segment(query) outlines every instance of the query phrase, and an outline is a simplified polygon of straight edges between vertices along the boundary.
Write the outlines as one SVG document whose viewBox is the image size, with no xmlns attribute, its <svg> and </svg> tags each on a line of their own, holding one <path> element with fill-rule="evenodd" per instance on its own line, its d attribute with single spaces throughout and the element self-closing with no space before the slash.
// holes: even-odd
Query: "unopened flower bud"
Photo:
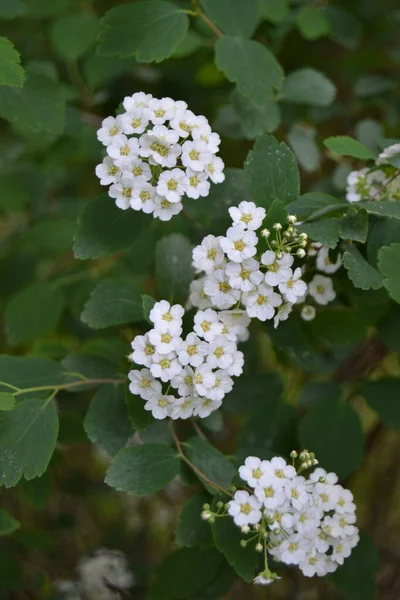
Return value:
<svg viewBox="0 0 400 600">
<path fill-rule="evenodd" d="M 277 231 L 282 229 L 282 224 L 280 223 L 274 223 L 273 226 L 273 228 Z"/>
<path fill-rule="evenodd" d="M 210 508 L 210 504 L 206 503 L 203 505 L 203 509 L 205 510 L 209 510 Z"/>
<path fill-rule="evenodd" d="M 284 254 L 281 252 L 277 252 L 276 254 L 276 258 L 279 260 L 283 258 Z"/>
<path fill-rule="evenodd" d="M 300 258 L 304 258 L 306 254 L 305 250 L 301 248 L 297 250 L 297 256 Z"/>
<path fill-rule="evenodd" d="M 255 547 L 256 551 L 258 552 L 262 552 L 263 550 L 263 545 L 261 543 L 257 543 Z"/>
<path fill-rule="evenodd" d="M 220 501 L 218 501 L 216 506 L 220 509 L 224 507 L 224 502 Z"/>
<path fill-rule="evenodd" d="M 294 215 L 288 215 L 287 219 L 289 223 L 294 223 L 292 224 L 296 223 L 297 219 L 298 218 Z"/>
<path fill-rule="evenodd" d="M 294 459 L 298 458 L 298 454 L 296 450 L 292 450 L 290 454 L 290 456 L 293 460 Z"/>
<path fill-rule="evenodd" d="M 201 518 L 204 520 L 210 520 L 211 516 L 212 516 L 210 512 L 208 511 L 203 511 L 201 514 Z"/>
<path fill-rule="evenodd" d="M 263 238 L 268 239 L 270 236 L 270 231 L 267 229 L 263 229 L 261 232 L 262 237 L 265 237 Z"/>
<path fill-rule="evenodd" d="M 241 539 L 240 544 L 242 547 L 246 547 L 247 543 L 247 542 L 246 540 L 242 540 Z"/>
<path fill-rule="evenodd" d="M 241 532 L 245 534 L 249 533 L 250 529 L 251 528 L 247 525 L 245 525 L 241 527 Z"/>
<path fill-rule="evenodd" d="M 280 530 L 279 528 L 275 528 L 273 531 L 273 532 L 275 535 L 279 535 L 280 531 Z"/>
</svg>

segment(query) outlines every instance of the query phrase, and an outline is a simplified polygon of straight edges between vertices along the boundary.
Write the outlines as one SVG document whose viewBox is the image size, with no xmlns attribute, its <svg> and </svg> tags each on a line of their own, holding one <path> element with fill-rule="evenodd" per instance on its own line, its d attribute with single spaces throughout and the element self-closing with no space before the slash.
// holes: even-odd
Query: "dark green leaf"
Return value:
<svg viewBox="0 0 400 600">
<path fill-rule="evenodd" d="M 276 402 L 275 409 L 280 400 L 283 389 L 282 379 L 276 374 L 252 373 L 253 374 L 243 375 L 237 379 L 232 391 L 225 397 L 223 407 L 224 411 L 234 414 L 239 414 L 248 413 L 265 402 L 267 398 L 271 401 Z M 270 411 L 272 406 L 269 406 Z"/>
<path fill-rule="evenodd" d="M 12 533 L 20 527 L 20 523 L 10 515 L 4 510 L 0 509 L 0 536 L 7 535 Z"/>
<path fill-rule="evenodd" d="M 359 45 L 362 34 L 362 26 L 360 21 L 350 12 L 339 6 L 328 6 L 326 12 L 330 25 L 330 35 L 336 42 L 349 49 L 354 49 Z"/>
<path fill-rule="evenodd" d="M 242 0 L 209 0 L 200 0 L 200 3 L 208 17 L 227 35 L 250 37 L 253 35 L 259 19 L 258 4 L 258 0 L 246 0 L 245 4 Z"/>
<path fill-rule="evenodd" d="M 300 423 L 299 432 L 301 447 L 311 448 L 316 455 L 322 467 L 329 471 L 335 471 L 340 478 L 345 478 L 358 468 L 363 458 L 364 444 L 364 437 L 359 416 L 351 406 L 339 400 L 332 400 L 328 399 L 315 404 L 308 412 Z"/>
<path fill-rule="evenodd" d="M 342 218 L 340 222 L 341 231 L 339 235 L 343 239 L 356 241 L 362 243 L 366 242 L 368 231 L 368 216 L 365 210 L 359 210 L 355 207 L 350 207 L 347 212 Z"/>
<path fill-rule="evenodd" d="M 368 118 L 359 120 L 355 128 L 356 139 L 362 143 L 366 146 L 370 148 L 375 154 L 380 152 L 379 141 L 381 139 L 384 137 L 384 131 L 382 125 L 378 121 Z"/>
<path fill-rule="evenodd" d="M 218 450 L 208 442 L 198 437 L 193 437 L 184 442 L 184 452 L 193 464 L 212 481 L 224 488 L 229 487 L 235 472 L 235 470 L 229 460 Z M 213 494 L 217 493 L 216 488 L 202 479 L 200 475 L 196 473 L 203 482 L 206 489 Z"/>
<path fill-rule="evenodd" d="M 92 442 L 97 443 L 111 456 L 114 456 L 119 450 L 125 446 L 130 436 L 133 435 L 133 430 L 129 419 L 125 402 L 123 386 L 119 386 L 107 385 L 98 390 L 91 401 L 90 405 L 85 417 L 84 424 L 85 431 Z"/>
<path fill-rule="evenodd" d="M 76 372 L 88 379 L 118 378 L 121 379 L 118 375 L 118 371 L 116 366 L 107 360 L 96 356 L 92 356 L 82 353 L 69 353 L 62 361 L 62 366 L 71 373 L 70 379 L 76 382 L 82 380 L 82 384 L 69 388 L 68 391 L 74 393 L 78 393 L 84 390 L 91 389 L 98 386 L 98 383 L 85 383 L 81 378 L 75 376 Z"/>
<path fill-rule="evenodd" d="M 22 87 L 24 80 L 24 70 L 20 64 L 20 54 L 14 47 L 11 41 L 4 37 L 0 37 L 0 85 L 13 86 Z"/>
<path fill-rule="evenodd" d="M 334 249 L 338 242 L 340 230 L 340 220 L 337 218 L 329 218 L 327 219 L 321 219 L 320 221 L 316 221 L 304 223 L 298 227 L 299 231 L 306 233 L 313 241 L 321 242 L 322 243 L 330 248 Z"/>
<path fill-rule="evenodd" d="M 267 132 L 272 132 L 279 126 L 281 119 L 280 109 L 277 103 L 272 100 L 266 100 L 262 106 L 256 104 L 249 98 L 244 96 L 236 90 L 232 96 L 233 106 L 240 120 L 243 131 L 247 139 L 253 139 Z"/>
<path fill-rule="evenodd" d="M 0 208 L 7 211 L 14 212 L 21 210 L 29 201 L 29 191 L 25 182 L 20 180 L 15 174 L 7 174 L 9 173 L 0 175 L 0 186 L 1 190 L 0 203 Z"/>
<path fill-rule="evenodd" d="M 314 172 L 320 167 L 320 152 L 318 146 L 315 141 L 316 130 L 313 127 L 296 124 L 290 129 L 287 138 L 289 144 L 293 150 L 300 165 L 306 172 Z"/>
<path fill-rule="evenodd" d="M 19 402 L 12 411 L 0 413 L 0 483 L 8 487 L 15 486 L 23 475 L 28 480 L 42 475 L 46 469 L 54 451 L 58 433 L 58 418 L 56 409 L 53 403 L 42 399 L 32 399 Z"/>
<path fill-rule="evenodd" d="M 334 400 L 339 397 L 341 392 L 339 384 L 333 381 L 310 381 L 304 385 L 300 391 L 299 398 L 299 404 L 304 407 L 309 408 L 319 402 L 323 402 L 327 400 Z"/>
<path fill-rule="evenodd" d="M 128 390 L 127 392 L 125 400 L 127 407 L 129 417 L 135 430 L 139 432 L 147 429 L 149 425 L 154 424 L 154 419 L 150 411 L 146 411 L 144 408 L 145 402 L 140 396 L 133 395 Z"/>
<path fill-rule="evenodd" d="M 350 345 L 358 343 L 363 340 L 366 335 L 366 326 L 353 310 L 345 308 L 329 308 L 317 314 L 311 325 L 315 336 L 331 348 Z"/>
<path fill-rule="evenodd" d="M 357 206 L 366 210 L 368 213 L 381 216 L 391 217 L 396 219 L 400 219 L 400 203 L 393 201 L 378 200 L 380 201 L 365 202 L 361 202 L 357 203 Z"/>
<path fill-rule="evenodd" d="M 210 524 L 201 518 L 204 503 L 210 502 L 210 497 L 203 492 L 199 492 L 190 499 L 183 507 L 180 514 L 176 531 L 175 540 L 178 545 L 191 547 L 212 541 Z"/>
<path fill-rule="evenodd" d="M 365 398 L 372 409 L 377 412 L 385 427 L 390 429 L 395 428 L 400 428 L 400 379 L 392 378 L 384 378 L 379 380 L 364 382 L 359 385 L 358 390 Z"/>
<path fill-rule="evenodd" d="M 305 6 L 303 6 L 299 11 L 296 18 L 297 26 L 303 37 L 308 40 L 314 40 L 329 34 L 330 30 L 330 23 L 323 9 Z"/>
<path fill-rule="evenodd" d="M 13 2 L 9 2 L 9 0 L 0 0 L 0 18 L 10 20 L 22 16 L 26 12 L 27 8 L 26 3 L 22 0 L 13 0 Z"/>
<path fill-rule="evenodd" d="M 382 278 L 380 274 L 373 266 L 369 264 L 355 246 L 350 246 L 345 252 L 343 256 L 343 266 L 347 269 L 349 277 L 355 286 L 364 290 L 373 289 L 379 289 L 382 285 Z"/>
<path fill-rule="evenodd" d="M 336 136 L 325 139 L 323 143 L 331 151 L 341 156 L 349 156 L 366 160 L 376 157 L 371 150 L 363 144 L 356 140 L 348 136 L 342 135 L 344 136 Z"/>
<path fill-rule="evenodd" d="M 281 93 L 281 100 L 301 104 L 305 104 L 313 106 L 328 106 L 333 103 L 336 96 L 336 88 L 332 81 L 326 77 L 323 73 L 311 68 L 302 68 L 288 74 L 283 85 Z"/>
<path fill-rule="evenodd" d="M 357 79 L 354 85 L 354 92 L 356 96 L 363 97 L 378 95 L 392 90 L 397 87 L 397 83 L 396 79 L 383 75 L 365 75 Z"/>
<path fill-rule="evenodd" d="M 99 283 L 92 292 L 90 297 L 86 304 L 81 317 L 83 322 L 95 329 L 99 329 L 122 324 L 139 322 L 143 320 L 143 314 L 141 292 L 137 285 L 129 281 L 122 279 L 110 279 Z"/>
<path fill-rule="evenodd" d="M 139 496 L 145 496 L 153 494 L 166 486 L 179 473 L 180 459 L 178 454 L 167 445 L 159 444 L 147 444 L 125 448 L 118 453 L 107 472 L 105 482 L 110 486 L 115 488 L 120 491 L 124 491 Z"/>
<path fill-rule="evenodd" d="M 297 200 L 287 205 L 286 210 L 290 213 L 295 215 L 301 220 L 315 217 L 316 213 L 321 216 L 324 212 L 341 208 L 341 202 L 333 196 L 320 192 L 310 192 L 305 194 L 304 194 Z"/>
<path fill-rule="evenodd" d="M 378 261 L 378 251 L 384 246 L 390 246 L 392 243 L 400 241 L 400 219 L 380 218 L 376 219 L 374 223 L 370 223 L 367 244 L 367 256 L 369 261 L 373 266 L 377 267 Z"/>
<path fill-rule="evenodd" d="M 259 0 L 261 15 L 267 20 L 275 24 L 283 23 L 286 19 L 289 13 L 289 0 Z"/>
<path fill-rule="evenodd" d="M 386 246 L 380 249 L 378 253 L 378 267 L 380 272 L 384 278 L 383 282 L 390 295 L 395 301 L 400 303 L 400 244 L 391 244 L 390 246 Z"/>
<path fill-rule="evenodd" d="M 156 302 L 156 300 L 150 296 L 145 294 L 143 294 L 142 296 L 141 294 L 142 304 L 142 311 L 143 317 L 148 323 L 152 324 L 152 323 L 149 318 L 150 313 L 153 307 Z"/>
<path fill-rule="evenodd" d="M 55 385 L 55 386 L 66 382 L 66 375 L 62 366 L 58 363 L 49 359 L 40 357 L 30 356 L 21 357 L 5 355 L 0 355 L 0 381 L 5 382 L 12 387 L 21 388 L 28 388 L 40 386 Z M 1 391 L 8 392 L 13 391 L 7 386 L 3 386 L 0 382 L 0 387 Z"/>
<path fill-rule="evenodd" d="M 15 404 L 15 399 L 13 395 L 11 393 L 7 392 L 0 392 L 0 411 L 7 411 L 12 410 Z"/>
<path fill-rule="evenodd" d="M 98 53 L 105 56 L 118 56 L 122 58 L 133 56 L 140 62 L 160 62 L 172 55 L 174 51 L 184 39 L 187 33 L 189 24 L 188 17 L 183 9 L 176 5 L 169 2 L 154 0 L 149 0 L 117 6 L 108 11 L 101 21 L 101 30 L 99 36 L 99 42 Z"/>
<path fill-rule="evenodd" d="M 51 37 L 53 45 L 57 53 L 62 57 L 69 60 L 75 60 L 87 51 L 95 41 L 98 32 L 99 24 L 97 16 L 92 13 L 86 12 L 62 17 L 55 21 L 51 30 Z"/>
<path fill-rule="evenodd" d="M 377 572 L 379 564 L 379 558 L 378 551 L 370 539 L 361 532 L 359 544 L 353 549 L 350 557 L 345 560 L 343 565 L 333 574 L 330 577 L 337 588 L 344 592 L 348 600 L 374 600 L 378 597 L 377 580 Z"/>
<path fill-rule="evenodd" d="M 174 233 L 161 239 L 157 244 L 156 251 L 156 279 L 159 293 L 161 297 L 173 302 L 178 302 L 184 304 L 187 297 L 189 286 L 194 277 L 194 270 L 192 266 L 192 246 L 189 240 L 181 234 Z"/>
</svg>

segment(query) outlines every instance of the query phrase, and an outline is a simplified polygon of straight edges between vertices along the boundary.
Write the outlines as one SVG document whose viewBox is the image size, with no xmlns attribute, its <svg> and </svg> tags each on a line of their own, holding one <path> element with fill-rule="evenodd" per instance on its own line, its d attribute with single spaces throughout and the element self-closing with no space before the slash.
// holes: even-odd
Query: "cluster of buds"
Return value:
<svg viewBox="0 0 400 600">
<path fill-rule="evenodd" d="M 303 258 L 307 255 L 305 249 L 308 243 L 308 237 L 306 233 L 299 233 L 296 227 L 297 219 L 296 215 L 288 215 L 287 219 L 288 225 L 285 229 L 281 223 L 274 223 L 273 228 L 275 235 L 270 242 L 271 235 L 271 231 L 265 228 L 261 232 L 261 234 L 267 241 L 269 248 L 277 254 L 277 258 L 282 259 L 285 253 L 294 254 L 299 258 Z"/>
</svg>

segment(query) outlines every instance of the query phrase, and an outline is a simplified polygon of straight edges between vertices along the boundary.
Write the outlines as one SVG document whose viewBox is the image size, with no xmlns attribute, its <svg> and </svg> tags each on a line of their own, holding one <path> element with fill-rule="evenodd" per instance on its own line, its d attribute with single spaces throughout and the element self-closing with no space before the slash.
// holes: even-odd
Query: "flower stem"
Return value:
<svg viewBox="0 0 400 600">
<path fill-rule="evenodd" d="M 206 16 L 201 9 L 198 0 L 192 0 L 192 2 L 196 12 L 196 15 L 204 21 L 213 31 L 216 35 L 218 37 L 222 37 L 223 33 L 222 32 L 213 22 L 213 21 Z"/>
</svg>

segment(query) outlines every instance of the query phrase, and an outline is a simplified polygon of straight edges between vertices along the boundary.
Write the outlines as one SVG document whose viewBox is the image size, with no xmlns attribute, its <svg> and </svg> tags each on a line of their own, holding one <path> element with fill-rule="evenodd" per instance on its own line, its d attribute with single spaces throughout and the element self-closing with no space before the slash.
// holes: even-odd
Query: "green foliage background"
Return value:
<svg viewBox="0 0 400 600">
<path fill-rule="evenodd" d="M 0 0 L 0 106 L 1 128 L 0 189 L 0 281 L 1 331 L 0 382 L 0 415 L 0 599 L 55 598 L 51 583 L 58 578 L 71 578 L 80 557 L 100 545 L 125 551 L 138 580 L 134 598 L 210 600 L 216 598 L 311 598 L 363 600 L 399 598 L 399 514 L 400 340 L 400 204 L 383 202 L 350 207 L 344 200 L 346 175 L 400 137 L 399 40 L 400 11 L 397 0 L 291 0 L 228 0 L 111 2 L 106 0 Z M 245 370 L 218 414 L 200 424 L 210 442 L 196 436 L 188 423 L 178 427 L 188 461 L 220 486 L 229 485 L 236 467 L 246 455 L 288 454 L 292 448 L 307 447 L 315 452 L 323 467 L 336 471 L 355 494 L 363 538 L 346 565 L 325 581 L 303 579 L 292 569 L 283 569 L 284 579 L 266 590 L 249 586 L 255 566 L 235 541 L 236 531 L 212 531 L 197 516 L 213 491 L 176 453 L 167 424 L 153 422 L 138 399 L 124 393 L 131 339 L 147 329 L 146 317 L 154 297 L 184 302 L 192 275 L 190 249 L 208 233 L 220 234 L 228 227 L 227 207 L 249 198 L 272 211 L 282 210 L 279 200 L 304 221 L 304 232 L 332 248 L 345 239 L 344 267 L 334 276 L 339 298 L 309 325 L 294 317 L 275 330 L 260 323 L 244 346 Z M 222 138 L 221 155 L 226 164 L 226 182 L 212 188 L 209 198 L 186 202 L 186 213 L 165 224 L 135 212 L 121 213 L 101 189 L 93 170 L 103 154 L 95 133 L 103 118 L 116 112 L 123 97 L 141 90 L 186 101 L 193 113 L 205 114 Z M 121 451 L 104 477 L 111 459 L 134 435 L 144 443 Z M 181 482 L 160 492 L 178 474 Z"/>
</svg>

